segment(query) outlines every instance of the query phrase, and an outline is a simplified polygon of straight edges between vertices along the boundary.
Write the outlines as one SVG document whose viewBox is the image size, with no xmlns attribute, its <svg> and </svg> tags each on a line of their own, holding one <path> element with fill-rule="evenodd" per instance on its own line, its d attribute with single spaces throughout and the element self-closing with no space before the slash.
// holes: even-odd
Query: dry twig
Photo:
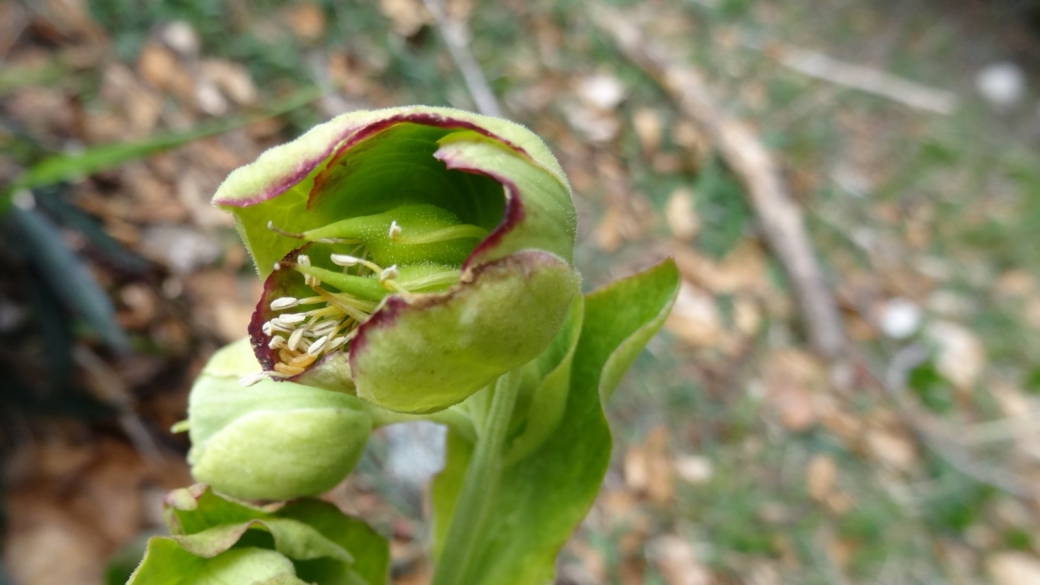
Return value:
<svg viewBox="0 0 1040 585">
<path fill-rule="evenodd" d="M 448 15 L 442 0 L 424 0 L 425 5 L 432 15 L 452 58 L 463 77 L 478 110 L 485 115 L 501 117 L 503 112 L 481 69 L 468 46 L 469 32 L 464 22 L 459 21 Z"/>
<path fill-rule="evenodd" d="M 954 433 L 933 417 L 921 411 L 909 400 L 905 393 L 907 379 L 911 371 L 925 361 L 929 354 L 923 345 L 911 345 L 896 353 L 883 374 L 876 373 L 867 363 L 866 358 L 860 354 L 856 356 L 862 367 L 884 390 L 897 407 L 905 424 L 912 429 L 924 445 L 961 473 L 983 484 L 995 487 L 1015 496 L 1040 502 L 1040 488 L 1029 484 L 1008 470 L 980 461 L 969 453 Z"/>
<path fill-rule="evenodd" d="M 641 67 L 663 86 L 682 112 L 703 128 L 721 155 L 743 184 L 750 206 L 754 209 L 767 242 L 784 267 L 792 283 L 812 345 L 822 355 L 833 357 L 844 352 L 846 344 L 844 330 L 835 301 L 826 283 L 805 229 L 799 209 L 793 202 L 781 178 L 778 164 L 748 126 L 728 116 L 717 104 L 697 70 L 688 64 L 682 63 L 661 46 L 646 38 L 630 21 L 615 13 L 599 10 L 596 15 L 597 25 L 611 35 L 626 57 Z"/>
<path fill-rule="evenodd" d="M 957 96 L 951 92 L 933 88 L 875 69 L 838 60 L 822 53 L 791 47 L 773 48 L 767 47 L 764 53 L 782 65 L 799 73 L 840 86 L 861 91 L 886 98 L 916 109 L 942 114 L 951 114 L 957 106 Z"/>
</svg>

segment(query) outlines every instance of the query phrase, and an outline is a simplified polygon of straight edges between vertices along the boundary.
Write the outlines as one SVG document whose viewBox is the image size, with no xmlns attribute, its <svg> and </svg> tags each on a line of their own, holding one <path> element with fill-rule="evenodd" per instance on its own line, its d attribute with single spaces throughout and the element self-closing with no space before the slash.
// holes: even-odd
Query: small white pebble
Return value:
<svg viewBox="0 0 1040 585">
<path fill-rule="evenodd" d="M 910 337 L 920 328 L 922 320 L 922 312 L 918 305 L 907 299 L 897 297 L 887 301 L 880 307 L 879 324 L 880 328 L 885 335 L 893 339 L 904 339 Z"/>
</svg>

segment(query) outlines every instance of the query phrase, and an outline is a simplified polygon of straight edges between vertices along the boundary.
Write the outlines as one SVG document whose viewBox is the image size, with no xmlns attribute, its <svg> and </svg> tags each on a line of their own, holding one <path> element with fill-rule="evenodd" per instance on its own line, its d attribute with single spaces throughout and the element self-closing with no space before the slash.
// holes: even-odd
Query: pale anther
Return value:
<svg viewBox="0 0 1040 585">
<path fill-rule="evenodd" d="M 308 347 L 307 352 L 308 355 L 317 355 L 322 349 L 328 339 L 328 336 L 322 336 L 315 341 Z"/>
<path fill-rule="evenodd" d="M 390 225 L 389 232 L 389 239 L 394 240 L 401 235 L 402 229 L 400 225 L 394 219 Z"/>
<path fill-rule="evenodd" d="M 396 264 L 382 270 L 379 277 L 380 282 L 391 280 L 398 278 L 400 274 Z"/>
<path fill-rule="evenodd" d="M 287 348 L 292 351 L 295 351 L 303 336 L 305 329 L 296 329 L 290 336 L 287 343 Z"/>
<path fill-rule="evenodd" d="M 270 303 L 271 310 L 278 311 L 290 308 L 294 308 L 300 304 L 299 300 L 293 297 L 282 297 L 274 300 Z"/>
<path fill-rule="evenodd" d="M 333 263 L 339 266 L 350 267 L 358 265 L 362 260 L 358 258 L 350 255 L 342 254 L 331 254 L 330 258 Z"/>
<path fill-rule="evenodd" d="M 341 346 L 346 343 L 348 337 L 342 336 L 332 339 L 329 343 L 327 349 L 329 352 Z"/>
<path fill-rule="evenodd" d="M 267 377 L 267 373 L 262 371 L 242 377 L 239 381 L 240 386 L 244 387 L 248 387 L 253 385 L 257 383 L 263 379 Z"/>
<path fill-rule="evenodd" d="M 281 265 L 280 262 L 275 262 L 273 265 L 273 269 L 274 271 L 278 271 L 281 269 Z"/>
<path fill-rule="evenodd" d="M 298 264 L 305 266 L 311 266 L 310 257 L 301 253 L 297 258 Z"/>
<path fill-rule="evenodd" d="M 268 347 L 273 350 L 280 349 L 285 347 L 285 338 L 278 336 L 272 336 L 270 341 Z"/>
<path fill-rule="evenodd" d="M 293 325 L 298 324 L 302 322 L 306 319 L 307 315 L 300 313 L 286 313 L 272 320 L 287 325 Z"/>
<path fill-rule="evenodd" d="M 263 325 L 263 329 L 264 333 L 270 336 L 276 332 L 289 333 L 293 331 L 293 327 L 288 326 L 284 324 L 277 318 L 267 322 Z"/>
</svg>

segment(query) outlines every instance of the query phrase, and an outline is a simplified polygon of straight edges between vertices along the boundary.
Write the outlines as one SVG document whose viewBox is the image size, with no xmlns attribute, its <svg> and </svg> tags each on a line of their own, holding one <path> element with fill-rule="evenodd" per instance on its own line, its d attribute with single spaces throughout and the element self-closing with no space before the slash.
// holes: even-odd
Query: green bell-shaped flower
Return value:
<svg viewBox="0 0 1040 585">
<path fill-rule="evenodd" d="M 557 334 L 581 285 L 572 263 L 576 221 L 569 185 L 557 162 L 534 133 L 508 121 L 443 108 L 409 107 L 347 114 L 315 128 L 297 140 L 267 151 L 256 162 L 234 171 L 216 193 L 213 202 L 235 214 L 238 228 L 266 286 L 249 327 L 253 348 L 264 373 L 249 381 L 277 380 L 350 393 L 383 408 L 406 413 L 433 413 L 460 402 L 504 373 L 529 362 L 542 353 Z"/>
<path fill-rule="evenodd" d="M 372 422 L 363 405 L 355 396 L 289 383 L 278 383 L 266 378 L 244 388 L 239 381 L 262 372 L 246 338 L 217 352 L 200 375 L 191 391 L 188 420 L 192 447 L 188 457 L 194 477 L 220 492 L 242 499 L 286 499 L 323 493 L 344 479 L 360 458 L 372 429 Z"/>
</svg>

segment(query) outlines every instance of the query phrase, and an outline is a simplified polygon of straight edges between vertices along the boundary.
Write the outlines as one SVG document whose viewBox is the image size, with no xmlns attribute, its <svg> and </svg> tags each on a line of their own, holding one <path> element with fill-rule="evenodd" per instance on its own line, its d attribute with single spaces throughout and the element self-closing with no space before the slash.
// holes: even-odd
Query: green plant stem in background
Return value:
<svg viewBox="0 0 1040 585">
<path fill-rule="evenodd" d="M 467 574 L 476 545 L 483 536 L 483 526 L 500 477 L 503 463 L 502 452 L 520 385 L 520 374 L 515 370 L 500 376 L 494 386 L 490 409 L 479 432 L 479 437 L 474 454 L 466 473 L 461 493 L 454 511 L 441 557 L 437 561 L 432 585 L 455 585 L 467 582 Z"/>
</svg>

